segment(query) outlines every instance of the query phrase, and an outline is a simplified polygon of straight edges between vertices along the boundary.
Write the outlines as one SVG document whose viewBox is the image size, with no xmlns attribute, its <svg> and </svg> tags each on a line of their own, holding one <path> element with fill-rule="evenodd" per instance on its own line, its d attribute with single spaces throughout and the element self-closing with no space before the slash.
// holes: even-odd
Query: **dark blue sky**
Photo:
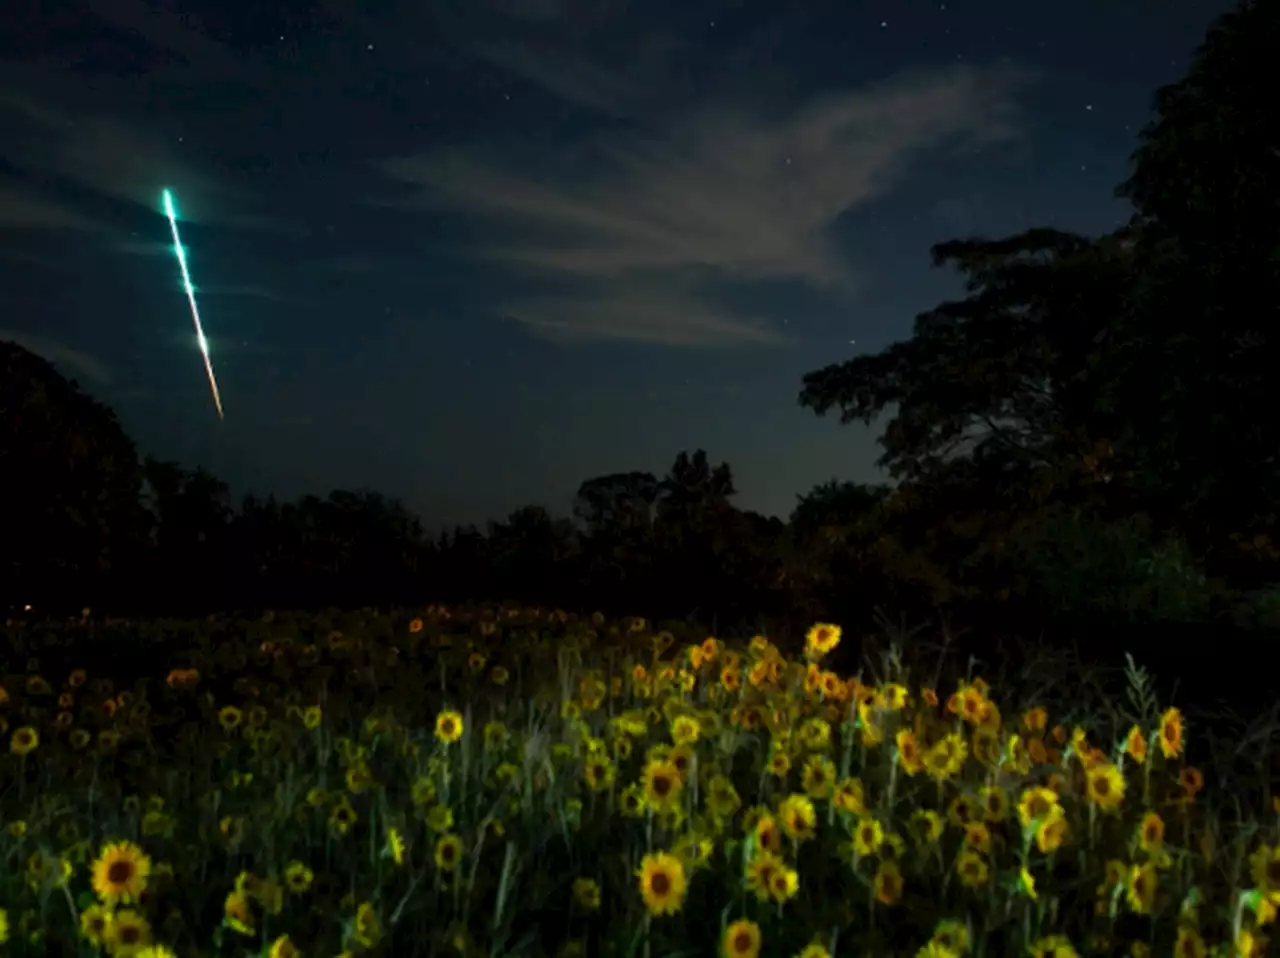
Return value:
<svg viewBox="0 0 1280 958">
<path fill-rule="evenodd" d="M 908 336 L 914 315 L 960 292 L 955 277 L 930 268 L 929 246 L 960 235 L 1001 235 L 1039 224 L 1099 233 L 1128 215 L 1113 197 L 1157 86 L 1180 77 L 1208 24 L 1230 4 L 1144 0 L 701 2 L 694 0 L 316 0 L 60 0 L 8 10 L 0 41 L 0 334 L 45 355 L 115 409 L 144 452 L 214 468 L 237 494 L 272 491 L 285 496 L 365 485 L 405 499 L 431 524 L 497 518 L 530 501 L 564 514 L 581 479 L 617 471 L 665 471 L 679 450 L 700 447 L 734 467 L 742 506 L 785 516 L 798 494 L 831 477 L 877 481 L 875 430 L 815 417 L 795 404 L 804 372 Z M 159 204 L 161 188 L 173 188 L 227 416 L 217 422 Z"/>
</svg>

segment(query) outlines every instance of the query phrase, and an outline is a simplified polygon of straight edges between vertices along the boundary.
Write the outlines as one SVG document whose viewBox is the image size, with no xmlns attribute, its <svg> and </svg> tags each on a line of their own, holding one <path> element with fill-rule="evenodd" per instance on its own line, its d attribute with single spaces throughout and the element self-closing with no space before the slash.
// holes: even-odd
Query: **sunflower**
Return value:
<svg viewBox="0 0 1280 958">
<path fill-rule="evenodd" d="M 834 795 L 834 804 L 839 811 L 851 814 L 861 814 L 865 812 L 865 793 L 863 783 L 857 778 L 849 777 L 840 781 L 836 788 Z"/>
<path fill-rule="evenodd" d="M 1179 783 L 1188 798 L 1192 798 L 1203 788 L 1204 780 L 1203 773 L 1191 766 L 1185 766 L 1179 772 Z"/>
<path fill-rule="evenodd" d="M 931 941 L 955 955 L 963 955 L 969 948 L 969 933 L 967 924 L 953 920 L 942 920 L 936 925 L 932 935 Z"/>
<path fill-rule="evenodd" d="M 655 810 L 667 809 L 678 803 L 684 784 L 678 769 L 674 763 L 664 759 L 654 759 L 647 764 L 642 774 L 642 784 L 646 803 Z"/>
<path fill-rule="evenodd" d="M 927 750 L 922 759 L 923 768 L 931 777 L 941 780 L 949 778 L 960 771 L 968 755 L 968 746 L 962 736 L 952 732 Z"/>
<path fill-rule="evenodd" d="M 105 947 L 113 915 L 109 909 L 101 905 L 95 904 L 85 909 L 80 916 L 80 933 L 83 938 L 99 949 Z"/>
<path fill-rule="evenodd" d="M 1086 791 L 1089 801 L 1106 810 L 1117 808 L 1123 801 L 1126 782 L 1118 767 L 1110 763 L 1104 762 L 1090 767 L 1086 774 Z"/>
<path fill-rule="evenodd" d="M 588 758 L 584 763 L 584 777 L 590 789 L 594 791 L 605 791 L 611 787 L 616 777 L 615 767 L 607 755 L 596 755 Z"/>
<path fill-rule="evenodd" d="M 758 852 L 748 861 L 746 870 L 745 883 L 747 890 L 753 893 L 761 901 L 766 901 L 771 897 L 772 877 L 777 872 L 785 870 L 786 866 L 782 858 L 776 854 L 766 849 Z"/>
<path fill-rule="evenodd" d="M 879 849 L 884 839 L 883 827 L 874 817 L 864 815 L 853 828 L 853 847 L 857 856 L 866 856 L 875 854 Z"/>
<path fill-rule="evenodd" d="M 171 949 L 164 945 L 149 945 L 134 953 L 136 958 L 177 958 L 176 953 Z M 271 958 L 276 958 L 273 951 Z"/>
<path fill-rule="evenodd" d="M 452 871 L 457 867 L 461 860 L 463 849 L 462 839 L 456 834 L 441 835 L 437 842 L 434 856 L 437 866 L 444 871 Z"/>
<path fill-rule="evenodd" d="M 638 873 L 641 897 L 650 914 L 657 916 L 676 913 L 682 908 L 687 888 L 686 876 L 683 865 L 678 858 L 664 851 L 645 855 Z"/>
<path fill-rule="evenodd" d="M 816 825 L 816 812 L 812 801 L 803 794 L 795 793 L 786 797 L 778 806 L 778 817 L 784 831 L 794 840 L 799 841 L 813 837 Z"/>
<path fill-rule="evenodd" d="M 1051 789 L 1042 787 L 1033 787 L 1023 791 L 1018 804 L 1018 813 L 1020 821 L 1024 828 L 1032 827 L 1037 821 L 1046 818 L 1058 804 L 1059 799 L 1057 793 Z"/>
<path fill-rule="evenodd" d="M 799 886 L 799 880 L 798 871 L 788 866 L 784 865 L 772 872 L 769 877 L 769 896 L 776 904 L 782 904 L 789 900 L 797 894 Z"/>
<path fill-rule="evenodd" d="M 729 924 L 724 933 L 722 941 L 722 954 L 727 958 L 758 958 L 762 939 L 760 927 L 754 922 L 746 919 L 740 919 Z"/>
<path fill-rule="evenodd" d="M 728 818 L 734 814 L 741 805 L 741 799 L 733 783 L 727 776 L 717 775 L 711 779 L 706 794 L 705 802 L 708 809 L 719 818 Z"/>
<path fill-rule="evenodd" d="M 983 811 L 983 817 L 987 822 L 996 823 L 1003 821 L 1008 816 L 1009 806 L 1009 798 L 1004 789 L 998 786 L 988 786 L 980 789 L 978 795 L 979 802 Z"/>
<path fill-rule="evenodd" d="M 1144 850 L 1151 851 L 1162 846 L 1165 834 L 1165 824 L 1160 815 L 1155 812 L 1149 812 L 1141 822 L 1138 832 L 1139 843 Z"/>
<path fill-rule="evenodd" d="M 940 815 L 933 810 L 917 809 L 911 816 L 908 823 L 908 831 L 919 846 L 930 845 L 937 841 L 942 836 L 944 829 L 944 823 Z"/>
<path fill-rule="evenodd" d="M 146 887 L 147 878 L 151 871 L 151 862 L 148 856 L 136 845 L 127 840 L 103 846 L 99 857 L 92 865 L 92 887 L 102 902 L 110 906 L 122 903 L 128 904 L 136 901 Z"/>
<path fill-rule="evenodd" d="M 333 808 L 329 817 L 330 828 L 336 835 L 345 835 L 359 818 L 356 812 L 344 796 Z"/>
<path fill-rule="evenodd" d="M 10 741 L 10 748 L 12 753 L 18 756 L 25 756 L 38 747 L 39 743 L 39 735 L 34 728 L 27 726 L 15 730 Z"/>
<path fill-rule="evenodd" d="M 1044 819 L 1040 821 L 1035 830 L 1035 841 L 1038 849 L 1043 853 L 1048 853 L 1061 847 L 1066 838 L 1068 831 L 1068 824 L 1062 806 L 1055 805 Z"/>
<path fill-rule="evenodd" d="M 247 892 L 238 888 L 231 891 L 224 900 L 224 923 L 238 933 L 247 936 L 253 936 L 256 931 L 256 920 L 254 915 L 250 898 Z"/>
<path fill-rule="evenodd" d="M 876 900 L 886 905 L 892 905 L 898 901 L 902 894 L 904 883 L 899 867 L 895 861 L 887 860 L 880 863 L 874 877 L 874 887 Z"/>
<path fill-rule="evenodd" d="M 972 795 L 965 793 L 960 793 L 949 805 L 947 811 L 947 817 L 952 824 L 960 828 L 964 828 L 969 824 L 982 818 L 982 808 L 980 802 Z"/>
<path fill-rule="evenodd" d="M 701 727 L 697 718 L 690 715 L 679 715 L 671 723 L 672 740 L 678 744 L 690 744 L 698 741 L 701 733 Z"/>
<path fill-rule="evenodd" d="M 587 877 L 579 877 L 572 884 L 572 897 L 576 906 L 585 911 L 594 911 L 599 909 L 601 901 L 601 892 L 599 884 L 594 879 Z"/>
<path fill-rule="evenodd" d="M 314 880 L 314 872 L 302 862 L 294 860 L 285 868 L 285 882 L 290 892 L 300 894 L 308 890 Z"/>
<path fill-rule="evenodd" d="M 785 777 L 791 769 L 791 759 L 784 747 L 780 747 L 775 744 L 768 759 L 768 768 L 770 773 L 780 779 Z"/>
<path fill-rule="evenodd" d="M 645 798 L 641 786 L 637 783 L 632 783 L 622 790 L 619 796 L 619 808 L 624 817 L 635 818 L 641 817 L 645 810 Z"/>
<path fill-rule="evenodd" d="M 240 709 L 233 706 L 225 706 L 218 713 L 218 721 L 224 730 L 228 732 L 234 731 L 243 722 L 243 714 Z"/>
<path fill-rule="evenodd" d="M 820 658 L 830 652 L 839 644 L 842 634 L 841 626 L 827 623 L 818 623 L 811 627 L 806 634 L 806 654 L 815 659 Z"/>
<path fill-rule="evenodd" d="M 783 837 L 776 818 L 769 814 L 763 814 L 755 821 L 751 829 L 757 844 L 762 848 L 778 854 L 782 848 Z"/>
<path fill-rule="evenodd" d="M 133 909 L 121 909 L 115 913 L 108 925 L 106 935 L 107 949 L 114 958 L 133 958 L 151 943 L 151 929 L 145 918 Z"/>
<path fill-rule="evenodd" d="M 911 729 L 903 728 L 896 733 L 895 739 L 898 761 L 902 768 L 908 775 L 913 776 L 924 768 L 921 752 L 917 738 Z"/>
<path fill-rule="evenodd" d="M 1148 743 L 1142 729 L 1138 725 L 1133 725 L 1127 734 L 1123 750 L 1138 764 L 1145 763 L 1148 752 Z"/>
<path fill-rule="evenodd" d="M 815 798 L 825 798 L 830 794 L 837 775 L 837 770 L 832 760 L 823 755 L 813 755 L 806 760 L 802 774 L 802 786 L 807 794 Z"/>
<path fill-rule="evenodd" d="M 1162 716 L 1160 720 L 1158 734 L 1159 745 L 1164 758 L 1175 758 L 1181 754 L 1183 747 L 1183 719 L 1180 710 L 1176 708 L 1170 708 Z"/>
<path fill-rule="evenodd" d="M 1131 865 L 1126 880 L 1126 898 L 1132 910 L 1139 914 L 1150 914 L 1154 905 L 1159 877 L 1154 864 L 1148 863 L 1140 865 Z"/>
<path fill-rule="evenodd" d="M 443 710 L 437 717 L 435 725 L 435 735 L 438 740 L 447 744 L 457 742 L 463 734 L 464 724 L 463 716 L 455 710 Z"/>
<path fill-rule="evenodd" d="M 965 847 L 984 854 L 989 853 L 991 844 L 991 834 L 987 825 L 983 822 L 970 822 L 964 826 L 964 840 Z"/>
<path fill-rule="evenodd" d="M 982 856 L 971 850 L 963 851 L 957 856 L 955 866 L 962 884 L 967 887 L 974 888 L 986 884 L 989 877 L 989 868 Z"/>
</svg>

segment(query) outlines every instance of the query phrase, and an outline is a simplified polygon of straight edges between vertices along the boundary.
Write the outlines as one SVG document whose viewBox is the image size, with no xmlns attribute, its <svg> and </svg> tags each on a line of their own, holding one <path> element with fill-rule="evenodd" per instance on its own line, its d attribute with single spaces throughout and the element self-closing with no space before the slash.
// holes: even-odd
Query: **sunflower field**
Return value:
<svg viewBox="0 0 1280 958">
<path fill-rule="evenodd" d="M 898 651 L 850 676 L 827 667 L 842 630 L 818 623 L 788 652 L 762 635 L 738 643 L 544 610 L 428 608 L 419 612 L 297 615 L 195 622 L 9 624 L 0 709 L 5 745 L 0 783 L 0 939 L 8 954 L 144 956 L 644 956 L 912 956 L 1262 956 L 1280 897 L 1279 810 L 1268 793 L 1216 795 L 1189 757 L 1183 713 L 1157 703 L 1144 671 L 1133 665 L 1127 694 L 1089 715 L 1074 701 L 1004 703 L 1000 687 L 975 674 L 922 674 Z"/>
</svg>

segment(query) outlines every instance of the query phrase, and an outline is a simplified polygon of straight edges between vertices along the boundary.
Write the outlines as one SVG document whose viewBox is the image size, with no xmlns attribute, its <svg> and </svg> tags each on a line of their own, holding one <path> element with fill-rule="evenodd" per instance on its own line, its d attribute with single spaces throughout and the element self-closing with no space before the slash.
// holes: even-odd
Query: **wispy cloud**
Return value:
<svg viewBox="0 0 1280 958">
<path fill-rule="evenodd" d="M 838 218 L 900 186 L 916 160 L 950 146 L 1001 139 L 1013 134 L 1013 97 L 1022 76 L 1012 72 L 959 68 L 938 73 L 905 75 L 867 90 L 834 94 L 767 115 L 725 105 L 707 105 L 660 129 L 605 134 L 592 142 L 589 161 L 545 169 L 535 176 L 500 154 L 466 150 L 391 159 L 380 164 L 384 175 L 415 188 L 405 206 L 452 208 L 487 220 L 507 241 L 474 250 L 475 255 L 553 281 L 571 292 L 507 306 L 511 315 L 535 328 L 579 337 L 699 345 L 773 341 L 757 317 L 746 320 L 716 305 L 703 282 L 790 280 L 848 295 L 857 278 L 830 234 Z M 677 311 L 660 320 L 659 315 L 667 306 Z"/>
<path fill-rule="evenodd" d="M 308 308 L 313 308 L 317 306 L 316 302 L 272 288 L 253 285 L 200 285 L 199 294 L 202 298 L 215 297 L 245 298 L 274 303 L 280 305 Z"/>
<path fill-rule="evenodd" d="M 139 0 L 95 0 L 92 11 L 106 22 L 144 39 L 156 47 L 165 50 L 205 73 L 213 73 L 224 78 L 243 78 L 246 74 L 246 65 L 223 46 L 200 32 L 199 14 L 187 8 L 181 12 L 166 10 L 160 5 Z"/>
<path fill-rule="evenodd" d="M 788 341 L 762 317 L 745 316 L 725 310 L 676 284 L 642 281 L 608 289 L 580 290 L 575 294 L 530 298 L 508 305 L 509 315 L 549 338 L 569 342 L 612 340 L 687 347 L 779 345 Z"/>
<path fill-rule="evenodd" d="M 147 131 L 141 124 L 120 117 L 83 113 L 59 107 L 12 89 L 0 89 L 0 158 L 21 171 L 66 183 L 98 195 L 137 204 L 158 211 L 160 189 L 166 186 L 176 191 L 184 219 L 246 229 L 278 229 L 280 224 L 252 213 L 253 195 L 183 160 L 169 142 Z M 48 228 L 60 228 L 54 219 L 46 220 Z"/>
<path fill-rule="evenodd" d="M 91 232 L 102 232 L 101 225 L 80 214 L 69 206 L 36 193 L 28 185 L 0 178 L 0 230 L 75 230 Z"/>
<path fill-rule="evenodd" d="M 69 370 L 101 384 L 108 385 L 114 381 L 114 373 L 108 364 L 88 353 L 51 338 L 7 329 L 0 329 L 0 341 L 8 341 L 16 343 L 29 351 Z"/>
</svg>

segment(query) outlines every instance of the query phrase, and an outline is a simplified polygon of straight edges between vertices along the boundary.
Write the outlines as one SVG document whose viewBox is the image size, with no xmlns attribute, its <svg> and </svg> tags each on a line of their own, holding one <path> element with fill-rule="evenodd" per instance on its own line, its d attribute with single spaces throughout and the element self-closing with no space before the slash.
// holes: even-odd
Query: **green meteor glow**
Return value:
<svg viewBox="0 0 1280 958">
<path fill-rule="evenodd" d="M 181 242 L 177 224 L 176 212 L 171 191 L 165 188 L 162 195 L 163 207 L 169 222 L 174 243 L 174 249 L 180 268 L 184 285 L 197 335 L 198 345 L 202 354 L 206 371 L 217 413 L 220 420 L 224 418 L 223 408 L 209 353 L 208 344 L 204 334 L 197 306 L 194 287 L 192 283 L 184 248 Z"/>
</svg>

